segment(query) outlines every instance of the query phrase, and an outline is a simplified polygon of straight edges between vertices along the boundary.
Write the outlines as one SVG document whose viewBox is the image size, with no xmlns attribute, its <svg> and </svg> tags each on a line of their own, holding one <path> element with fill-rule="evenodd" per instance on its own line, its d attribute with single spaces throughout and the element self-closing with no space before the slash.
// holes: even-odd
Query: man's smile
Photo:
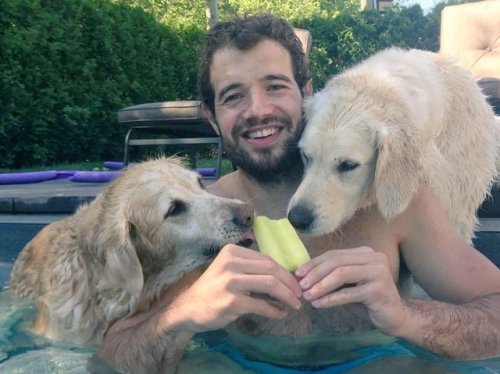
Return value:
<svg viewBox="0 0 500 374">
<path fill-rule="evenodd" d="M 251 139 L 259 139 L 266 138 L 278 132 L 279 128 L 274 126 L 272 127 L 268 127 L 266 128 L 249 131 L 244 134 L 245 137 Z"/>
</svg>

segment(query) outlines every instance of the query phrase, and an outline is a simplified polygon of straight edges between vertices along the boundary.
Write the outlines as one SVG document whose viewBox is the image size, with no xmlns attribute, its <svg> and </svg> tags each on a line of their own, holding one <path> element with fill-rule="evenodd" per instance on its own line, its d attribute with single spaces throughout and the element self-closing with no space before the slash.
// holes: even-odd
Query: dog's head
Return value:
<svg viewBox="0 0 500 374">
<path fill-rule="evenodd" d="M 101 197 L 101 204 L 98 233 L 98 247 L 102 249 L 106 264 L 104 277 L 114 285 L 125 289 L 136 296 L 142 291 L 158 293 L 177 280 L 185 273 L 190 271 L 213 258 L 224 244 L 239 242 L 246 238 L 251 227 L 253 214 L 252 207 L 236 200 L 221 198 L 205 191 L 196 172 L 184 168 L 177 160 L 162 158 L 139 164 L 129 169 L 106 189 Z"/>
<path fill-rule="evenodd" d="M 301 232 L 319 235 L 334 231 L 340 225 L 350 219 L 357 210 L 376 203 L 382 215 L 388 219 L 402 212 L 408 205 L 419 183 L 418 153 L 415 131 L 405 103 L 400 97 L 397 88 L 388 80 L 360 75 L 342 75 L 331 80 L 325 88 L 306 102 L 305 109 L 308 122 L 299 145 L 302 153 L 305 166 L 304 178 L 290 202 L 288 208 L 288 216 L 292 224 Z"/>
</svg>

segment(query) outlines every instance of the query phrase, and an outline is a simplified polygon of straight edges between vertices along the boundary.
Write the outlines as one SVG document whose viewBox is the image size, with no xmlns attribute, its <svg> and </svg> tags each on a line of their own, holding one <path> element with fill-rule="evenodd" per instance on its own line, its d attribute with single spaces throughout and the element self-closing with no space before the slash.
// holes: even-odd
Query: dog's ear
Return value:
<svg viewBox="0 0 500 374">
<path fill-rule="evenodd" d="M 374 185 L 375 195 L 379 211 L 386 220 L 389 220 L 402 212 L 407 208 L 416 192 L 421 182 L 420 153 L 418 148 L 415 134 L 411 133 L 410 129 L 413 128 L 410 124 L 404 124 L 405 127 L 400 126 L 382 126 L 377 130 L 378 140 L 378 154 L 374 178 Z"/>
<path fill-rule="evenodd" d="M 125 289 L 134 296 L 138 296 L 142 290 L 144 285 L 144 280 L 141 263 L 140 262 L 130 236 L 131 227 L 129 221 L 125 220 L 117 225 L 114 229 L 114 234 L 110 241 L 110 245 L 106 253 L 105 276 L 114 286 Z"/>
</svg>

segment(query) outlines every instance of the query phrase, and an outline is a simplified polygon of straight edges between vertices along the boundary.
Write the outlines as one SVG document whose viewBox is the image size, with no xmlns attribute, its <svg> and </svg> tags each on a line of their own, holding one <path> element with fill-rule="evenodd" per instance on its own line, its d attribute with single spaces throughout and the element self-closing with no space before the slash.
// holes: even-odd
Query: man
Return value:
<svg viewBox="0 0 500 374">
<path fill-rule="evenodd" d="M 267 336 L 318 336 L 360 334 L 375 328 L 388 335 L 403 338 L 443 356 L 455 358 L 480 358 L 500 355 L 500 271 L 476 250 L 461 242 L 432 193 L 422 186 L 409 209 L 388 224 L 374 208 L 361 211 L 334 233 L 324 237 L 303 237 L 312 259 L 291 275 L 267 256 L 254 250 L 232 245 L 225 246 L 206 270 L 187 275 L 177 286 L 166 293 L 156 307 L 146 313 L 117 322 L 107 334 L 99 355 L 118 367 L 135 372 L 174 371 L 189 341 L 196 333 L 228 327 L 242 335 Z M 200 78 L 201 89 L 208 117 L 222 138 L 227 155 L 238 167 L 237 171 L 223 177 L 210 188 L 213 193 L 253 203 L 256 214 L 277 218 L 285 217 L 287 204 L 302 177 L 302 166 L 296 145 L 303 129 L 301 100 L 312 92 L 306 63 L 300 45 L 288 23 L 270 16 L 265 15 L 218 24 L 208 33 Z M 440 301 L 411 299 L 398 290 L 405 273 L 405 265 L 431 296 Z"/>
</svg>

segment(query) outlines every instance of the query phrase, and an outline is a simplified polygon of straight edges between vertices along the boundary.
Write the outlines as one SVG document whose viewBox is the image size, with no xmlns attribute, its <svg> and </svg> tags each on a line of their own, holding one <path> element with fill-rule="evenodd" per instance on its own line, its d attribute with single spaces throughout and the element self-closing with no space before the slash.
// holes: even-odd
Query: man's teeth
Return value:
<svg viewBox="0 0 500 374">
<path fill-rule="evenodd" d="M 278 129 L 274 127 L 272 128 L 268 128 L 260 130 L 254 131 L 248 133 L 248 137 L 251 139 L 262 138 L 272 135 L 278 131 Z"/>
</svg>

